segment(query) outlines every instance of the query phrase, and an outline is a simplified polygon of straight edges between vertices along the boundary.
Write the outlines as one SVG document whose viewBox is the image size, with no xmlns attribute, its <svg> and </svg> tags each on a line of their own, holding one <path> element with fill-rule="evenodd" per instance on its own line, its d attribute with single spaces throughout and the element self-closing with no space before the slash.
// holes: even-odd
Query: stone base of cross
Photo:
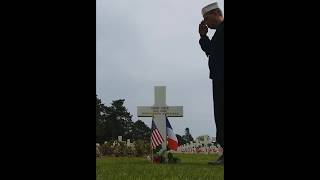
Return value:
<svg viewBox="0 0 320 180">
<path fill-rule="evenodd" d="M 166 117 L 183 117 L 183 106 L 168 106 L 166 103 L 166 86 L 155 86 L 154 89 L 154 105 L 152 106 L 138 106 L 137 109 L 137 116 L 140 117 L 153 117 L 153 119 L 160 133 L 164 140 L 162 144 L 162 150 L 167 150 L 167 144 L 166 123 Z"/>
</svg>

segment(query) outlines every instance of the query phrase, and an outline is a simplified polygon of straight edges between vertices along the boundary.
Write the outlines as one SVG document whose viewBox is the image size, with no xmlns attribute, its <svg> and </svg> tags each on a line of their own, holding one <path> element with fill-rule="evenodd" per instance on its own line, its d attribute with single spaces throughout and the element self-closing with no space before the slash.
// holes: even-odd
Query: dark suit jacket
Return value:
<svg viewBox="0 0 320 180">
<path fill-rule="evenodd" d="M 222 22 L 217 28 L 215 33 L 211 40 L 206 35 L 201 37 L 199 41 L 200 45 L 202 49 L 206 54 L 209 58 L 209 62 L 208 63 L 210 71 L 210 75 L 209 77 L 214 80 L 224 80 L 224 22 Z"/>
</svg>

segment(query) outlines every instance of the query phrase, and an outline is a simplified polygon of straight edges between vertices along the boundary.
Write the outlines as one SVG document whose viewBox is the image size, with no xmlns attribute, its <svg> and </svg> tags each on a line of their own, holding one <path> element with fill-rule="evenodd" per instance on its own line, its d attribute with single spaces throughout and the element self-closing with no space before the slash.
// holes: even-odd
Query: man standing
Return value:
<svg viewBox="0 0 320 180">
<path fill-rule="evenodd" d="M 208 65 L 209 65 L 210 74 L 209 78 L 212 79 L 213 89 L 214 114 L 217 133 L 216 136 L 216 140 L 221 146 L 224 150 L 224 17 L 221 10 L 218 6 L 217 2 L 205 6 L 202 10 L 202 15 L 204 19 L 199 25 L 199 30 L 200 38 L 199 42 L 202 50 L 205 52 L 209 59 Z M 222 154 L 217 161 L 210 161 L 209 164 L 224 164 L 224 154 Z M 216 30 L 214 35 L 211 40 L 207 37 L 208 28 Z"/>
</svg>

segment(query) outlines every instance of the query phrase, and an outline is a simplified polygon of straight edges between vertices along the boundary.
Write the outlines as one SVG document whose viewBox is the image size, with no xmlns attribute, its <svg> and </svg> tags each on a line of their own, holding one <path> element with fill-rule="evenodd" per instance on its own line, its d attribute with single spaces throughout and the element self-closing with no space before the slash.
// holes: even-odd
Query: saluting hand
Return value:
<svg viewBox="0 0 320 180">
<path fill-rule="evenodd" d="M 208 27 L 206 25 L 204 21 L 200 21 L 202 22 L 199 24 L 199 34 L 202 35 L 206 35 L 208 31 Z"/>
</svg>

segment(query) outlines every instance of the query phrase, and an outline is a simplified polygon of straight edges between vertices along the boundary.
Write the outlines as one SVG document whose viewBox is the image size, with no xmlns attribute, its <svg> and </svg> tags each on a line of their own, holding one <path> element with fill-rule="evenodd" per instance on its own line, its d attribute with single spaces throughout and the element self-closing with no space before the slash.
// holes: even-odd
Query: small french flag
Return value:
<svg viewBox="0 0 320 180">
<path fill-rule="evenodd" d="M 169 122 L 167 116 L 166 118 L 166 128 L 167 136 L 168 146 L 169 150 L 173 150 L 176 151 L 178 146 L 178 141 L 176 136 Z"/>
</svg>

